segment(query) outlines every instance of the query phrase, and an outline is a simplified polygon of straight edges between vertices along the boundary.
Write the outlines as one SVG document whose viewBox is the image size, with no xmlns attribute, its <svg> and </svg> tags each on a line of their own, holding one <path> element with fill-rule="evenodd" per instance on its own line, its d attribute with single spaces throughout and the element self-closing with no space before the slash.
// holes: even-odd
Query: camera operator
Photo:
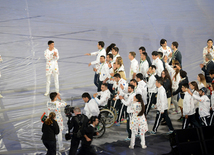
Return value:
<svg viewBox="0 0 214 155">
<path fill-rule="evenodd" d="M 73 112 L 75 115 L 70 121 L 69 119 L 67 125 L 68 123 L 69 132 L 72 128 L 73 129 L 72 134 L 73 135 L 71 140 L 71 144 L 70 148 L 69 155 L 76 155 L 77 150 L 81 139 L 83 138 L 80 136 L 85 134 L 84 131 L 84 130 L 88 125 L 88 120 L 87 116 L 86 116 L 83 114 L 81 114 L 81 109 L 79 107 L 75 107 L 73 111 Z M 81 135 L 79 135 L 78 131 L 79 133 L 80 131 Z"/>
</svg>

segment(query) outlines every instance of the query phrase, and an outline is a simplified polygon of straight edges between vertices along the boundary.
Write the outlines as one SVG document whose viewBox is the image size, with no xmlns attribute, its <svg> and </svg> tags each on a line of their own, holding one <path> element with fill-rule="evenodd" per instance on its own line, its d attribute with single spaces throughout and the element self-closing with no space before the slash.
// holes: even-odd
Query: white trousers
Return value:
<svg viewBox="0 0 214 155">
<path fill-rule="evenodd" d="M 136 135 L 132 133 L 131 137 L 130 146 L 133 147 L 134 147 L 135 143 L 135 139 Z M 145 146 L 145 134 L 144 134 L 142 135 L 141 136 L 141 146 Z"/>
<path fill-rule="evenodd" d="M 59 148 L 60 151 L 63 147 L 62 136 L 62 132 L 61 130 L 57 136 L 57 141 Z"/>
<path fill-rule="evenodd" d="M 46 84 L 46 93 L 49 93 L 50 91 L 51 77 L 51 75 L 55 76 L 54 77 L 55 87 L 56 92 L 59 93 L 59 85 L 58 74 L 54 72 L 52 72 L 54 73 L 46 76 L 47 79 Z"/>
</svg>

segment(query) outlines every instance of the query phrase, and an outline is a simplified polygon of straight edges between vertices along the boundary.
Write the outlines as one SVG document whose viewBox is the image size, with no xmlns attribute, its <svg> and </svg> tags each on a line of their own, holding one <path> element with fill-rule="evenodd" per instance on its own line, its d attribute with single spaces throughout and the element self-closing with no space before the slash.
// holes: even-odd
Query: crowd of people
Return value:
<svg viewBox="0 0 214 155">
<path fill-rule="evenodd" d="M 97 45 L 98 51 L 84 54 L 90 56 L 96 56 L 96 60 L 89 63 L 88 66 L 93 66 L 94 76 L 94 83 L 98 91 L 91 96 L 86 92 L 82 94 L 82 98 L 85 103 L 84 112 L 85 116 L 89 120 L 93 118 L 90 122 L 93 129 L 82 129 L 83 138 L 82 143 L 83 150 L 85 145 L 90 146 L 87 142 L 91 141 L 95 133 L 93 122 L 96 122 L 94 117 L 98 118 L 100 111 L 98 106 L 113 106 L 117 112 L 116 126 L 120 126 L 121 123 L 126 123 L 128 135 L 125 140 L 130 141 L 129 149 L 134 149 L 135 141 L 135 137 L 141 137 L 141 144 L 143 149 L 147 148 L 145 140 L 145 134 L 148 130 L 147 117 L 151 109 L 156 109 L 156 113 L 155 122 L 151 131 L 148 132 L 151 134 L 156 134 L 159 125 L 167 125 L 169 129 L 166 134 L 171 134 L 174 130 L 173 125 L 170 119 L 170 115 L 178 115 L 178 121 L 182 122 L 181 128 L 183 129 L 214 125 L 213 117 L 214 113 L 214 62 L 213 64 L 214 53 L 213 40 L 209 39 L 206 46 L 203 51 L 203 63 L 198 66 L 201 68 L 201 73 L 197 74 L 197 81 L 189 81 L 187 72 L 182 69 L 182 54 L 178 49 L 179 44 L 176 41 L 172 42 L 171 47 L 167 46 L 167 41 L 164 39 L 160 39 L 160 47 L 157 51 L 153 51 L 151 60 L 143 46 L 139 48 L 140 57 L 138 62 L 135 52 L 130 52 L 128 57 L 131 63 L 129 73 L 129 78 L 126 77 L 125 66 L 123 59 L 119 53 L 119 49 L 114 42 L 105 49 L 105 42 L 99 41 Z M 59 93 L 58 80 L 58 64 L 56 69 L 49 66 L 57 62 L 58 58 L 58 52 L 54 51 L 53 41 L 49 42 L 49 48 L 48 52 L 52 52 L 51 56 L 45 52 L 45 56 L 47 60 L 47 67 L 46 71 L 47 79 L 47 87 L 45 95 L 49 95 L 50 75 L 54 73 L 56 88 L 56 93 L 50 93 L 51 102 L 48 103 L 48 110 L 61 113 L 58 106 L 67 105 L 63 102 L 55 100 L 61 100 Z M 72 148 L 77 151 L 80 139 L 76 137 L 75 143 L 72 138 L 70 154 L 74 154 L 77 152 L 71 153 Z M 61 126 L 62 120 L 61 115 L 57 114 L 56 119 L 60 127 L 59 134 L 63 127 Z M 76 107 L 76 116 L 82 114 L 80 110 Z M 68 129 L 74 128 L 74 123 Z M 92 148 L 91 154 L 95 154 Z M 92 131 L 87 135 L 85 132 Z M 58 136 L 59 141 L 62 136 Z M 173 111 L 170 113 L 170 108 Z M 80 123 L 81 118 L 78 119 Z"/>
</svg>

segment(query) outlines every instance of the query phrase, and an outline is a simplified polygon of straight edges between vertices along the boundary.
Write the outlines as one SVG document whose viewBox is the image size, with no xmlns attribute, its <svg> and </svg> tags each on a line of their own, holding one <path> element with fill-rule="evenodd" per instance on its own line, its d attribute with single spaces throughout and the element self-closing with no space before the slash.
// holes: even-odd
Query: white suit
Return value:
<svg viewBox="0 0 214 155">
<path fill-rule="evenodd" d="M 44 55 L 46 59 L 46 79 L 47 77 L 46 86 L 46 93 L 49 93 L 50 90 L 51 76 L 53 73 L 55 84 L 55 88 L 57 93 L 59 93 L 59 82 L 58 78 L 59 72 L 58 63 L 57 61 L 59 58 L 58 50 L 55 48 L 51 51 L 48 49 L 47 48 L 44 52 Z M 57 56 L 53 56 L 54 54 L 55 51 L 57 54 Z"/>
<path fill-rule="evenodd" d="M 91 117 L 92 116 L 98 116 L 100 112 L 98 105 L 94 99 L 90 99 L 85 105 L 84 109 L 84 113 L 88 118 L 89 120 Z"/>
<path fill-rule="evenodd" d="M 161 74 L 164 69 L 163 64 L 163 63 L 159 58 L 155 58 L 157 59 L 153 60 L 152 65 L 155 65 L 156 67 L 156 74 L 161 77 Z"/>
<path fill-rule="evenodd" d="M 97 92 L 98 95 L 100 95 L 100 99 L 99 99 L 96 97 L 94 98 L 97 103 L 99 106 L 103 106 L 107 105 L 108 101 L 110 97 L 111 92 L 107 89 L 108 90 Z"/>
</svg>

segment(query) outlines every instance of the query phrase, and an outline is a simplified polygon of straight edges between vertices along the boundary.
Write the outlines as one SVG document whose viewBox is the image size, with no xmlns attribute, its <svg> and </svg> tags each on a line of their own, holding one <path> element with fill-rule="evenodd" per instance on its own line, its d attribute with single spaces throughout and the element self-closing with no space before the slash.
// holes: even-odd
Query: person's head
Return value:
<svg viewBox="0 0 214 155">
<path fill-rule="evenodd" d="M 152 59 L 155 60 L 158 56 L 158 52 L 157 51 L 153 51 L 152 54 Z"/>
<path fill-rule="evenodd" d="M 116 70 L 117 69 L 116 62 L 114 62 L 113 65 L 113 69 Z"/>
<path fill-rule="evenodd" d="M 128 56 L 130 60 L 133 60 L 135 58 L 136 54 L 135 52 L 129 52 L 129 56 Z"/>
<path fill-rule="evenodd" d="M 117 73 L 114 75 L 114 79 L 117 83 L 121 78 L 121 77 L 119 73 Z"/>
<path fill-rule="evenodd" d="M 156 80 L 156 87 L 158 88 L 162 86 L 163 84 L 163 80 L 160 78 Z"/>
<path fill-rule="evenodd" d="M 189 87 L 189 84 L 187 83 L 182 84 L 182 88 L 181 86 L 182 92 L 186 92 Z"/>
<path fill-rule="evenodd" d="M 108 89 L 108 84 L 106 83 L 102 83 L 101 88 L 102 91 L 104 91 Z"/>
<path fill-rule="evenodd" d="M 208 39 L 207 41 L 207 45 L 210 49 L 211 48 L 213 44 L 213 40 L 212 39 Z"/>
<path fill-rule="evenodd" d="M 86 92 L 82 94 L 82 99 L 86 104 L 91 98 L 91 97 L 89 93 L 87 92 Z"/>
<path fill-rule="evenodd" d="M 78 107 L 74 107 L 74 111 L 73 109 L 75 116 L 79 114 L 81 114 L 81 109 Z"/>
<path fill-rule="evenodd" d="M 142 54 L 142 53 L 146 52 L 146 51 L 145 47 L 141 46 L 139 49 L 139 53 Z"/>
<path fill-rule="evenodd" d="M 179 44 L 177 44 L 179 43 L 175 41 L 173 42 L 172 43 L 171 48 L 172 50 L 176 50 L 177 49 Z"/>
<path fill-rule="evenodd" d="M 54 41 L 50 40 L 49 42 L 48 40 L 48 45 L 50 49 L 53 49 L 54 47 Z"/>
<path fill-rule="evenodd" d="M 144 114 L 145 110 L 144 102 L 143 102 L 141 94 L 136 94 L 134 97 L 134 101 L 136 102 L 140 102 L 141 103 L 141 107 L 142 109 L 141 110 L 138 114 L 138 116 L 142 116 Z"/>
<path fill-rule="evenodd" d="M 199 75 L 198 73 L 197 79 L 200 85 L 202 82 L 205 87 L 206 85 L 206 80 L 205 76 L 201 73 Z"/>
<path fill-rule="evenodd" d="M 114 43 L 110 44 L 106 49 L 106 54 L 110 54 L 108 53 L 113 50 L 111 49 L 117 45 Z"/>
<path fill-rule="evenodd" d="M 164 79 L 170 79 L 170 77 L 169 73 L 167 69 L 164 69 L 161 74 L 162 79 L 166 80 Z"/>
<path fill-rule="evenodd" d="M 51 92 L 53 93 L 50 93 L 50 97 L 51 101 L 56 101 L 57 99 L 57 95 L 59 95 L 55 92 Z"/>
<path fill-rule="evenodd" d="M 130 84 L 135 86 L 135 88 L 138 84 L 138 81 L 137 83 L 136 79 L 131 79 L 130 82 Z"/>
<path fill-rule="evenodd" d="M 211 90 L 214 91 L 214 82 L 212 82 L 211 85 Z"/>
<path fill-rule="evenodd" d="M 101 56 L 100 57 L 100 63 L 104 63 L 105 61 L 105 56 L 103 55 Z"/>
<path fill-rule="evenodd" d="M 147 54 L 148 53 L 144 52 L 140 55 L 142 60 L 146 60 L 147 56 Z"/>
<path fill-rule="evenodd" d="M 137 75 L 136 73 L 136 79 L 138 83 L 140 81 L 143 80 L 143 74 L 142 73 L 138 73 Z"/>
<path fill-rule="evenodd" d="M 50 116 L 45 120 L 45 124 L 49 125 L 53 124 L 53 120 L 55 119 L 56 115 L 54 112 L 52 112 L 48 115 Z"/>
<path fill-rule="evenodd" d="M 180 70 L 180 75 L 181 79 L 182 79 L 186 77 L 187 77 L 187 75 L 186 71 Z"/>
<path fill-rule="evenodd" d="M 93 124 L 93 126 L 97 126 L 99 122 L 99 120 L 97 116 L 92 116 L 90 119 L 91 124 Z"/>
<path fill-rule="evenodd" d="M 163 54 L 162 52 L 158 52 L 158 56 L 160 60 L 161 58 L 162 60 Z"/>
<path fill-rule="evenodd" d="M 213 79 L 214 77 L 214 70 L 212 68 L 209 72 L 210 77 Z"/>
<path fill-rule="evenodd" d="M 167 40 L 165 39 L 161 39 L 160 42 L 160 46 L 165 47 L 167 46 Z"/>
<path fill-rule="evenodd" d="M 156 69 L 156 66 L 155 65 L 151 65 L 149 68 L 149 70 L 148 70 L 150 74 L 155 73 Z"/>
<path fill-rule="evenodd" d="M 120 56 L 116 58 L 116 68 L 118 68 L 118 69 L 123 65 L 123 61 L 122 56 L 121 58 Z"/>
<path fill-rule="evenodd" d="M 191 83 L 190 81 L 189 87 L 190 85 L 190 89 L 194 90 L 199 91 L 198 85 L 197 82 L 193 81 Z"/>
<path fill-rule="evenodd" d="M 117 55 L 119 52 L 119 48 L 117 47 L 113 47 L 112 49 L 112 53 L 113 55 Z"/>
<path fill-rule="evenodd" d="M 205 56 L 205 61 L 207 62 L 213 59 L 212 58 L 212 57 L 210 53 L 207 53 Z"/>
<path fill-rule="evenodd" d="M 112 54 L 108 54 L 106 57 L 106 61 L 109 62 L 113 60 L 113 55 Z"/>
<path fill-rule="evenodd" d="M 97 46 L 100 51 L 103 47 L 104 49 L 105 43 L 103 41 L 99 41 L 97 45 Z"/>
<path fill-rule="evenodd" d="M 134 90 L 135 86 L 131 84 L 129 84 L 128 87 L 128 93 L 132 93 Z"/>
<path fill-rule="evenodd" d="M 199 91 L 199 95 L 202 96 L 206 94 L 207 93 L 207 89 L 204 87 L 202 87 Z"/>
</svg>

